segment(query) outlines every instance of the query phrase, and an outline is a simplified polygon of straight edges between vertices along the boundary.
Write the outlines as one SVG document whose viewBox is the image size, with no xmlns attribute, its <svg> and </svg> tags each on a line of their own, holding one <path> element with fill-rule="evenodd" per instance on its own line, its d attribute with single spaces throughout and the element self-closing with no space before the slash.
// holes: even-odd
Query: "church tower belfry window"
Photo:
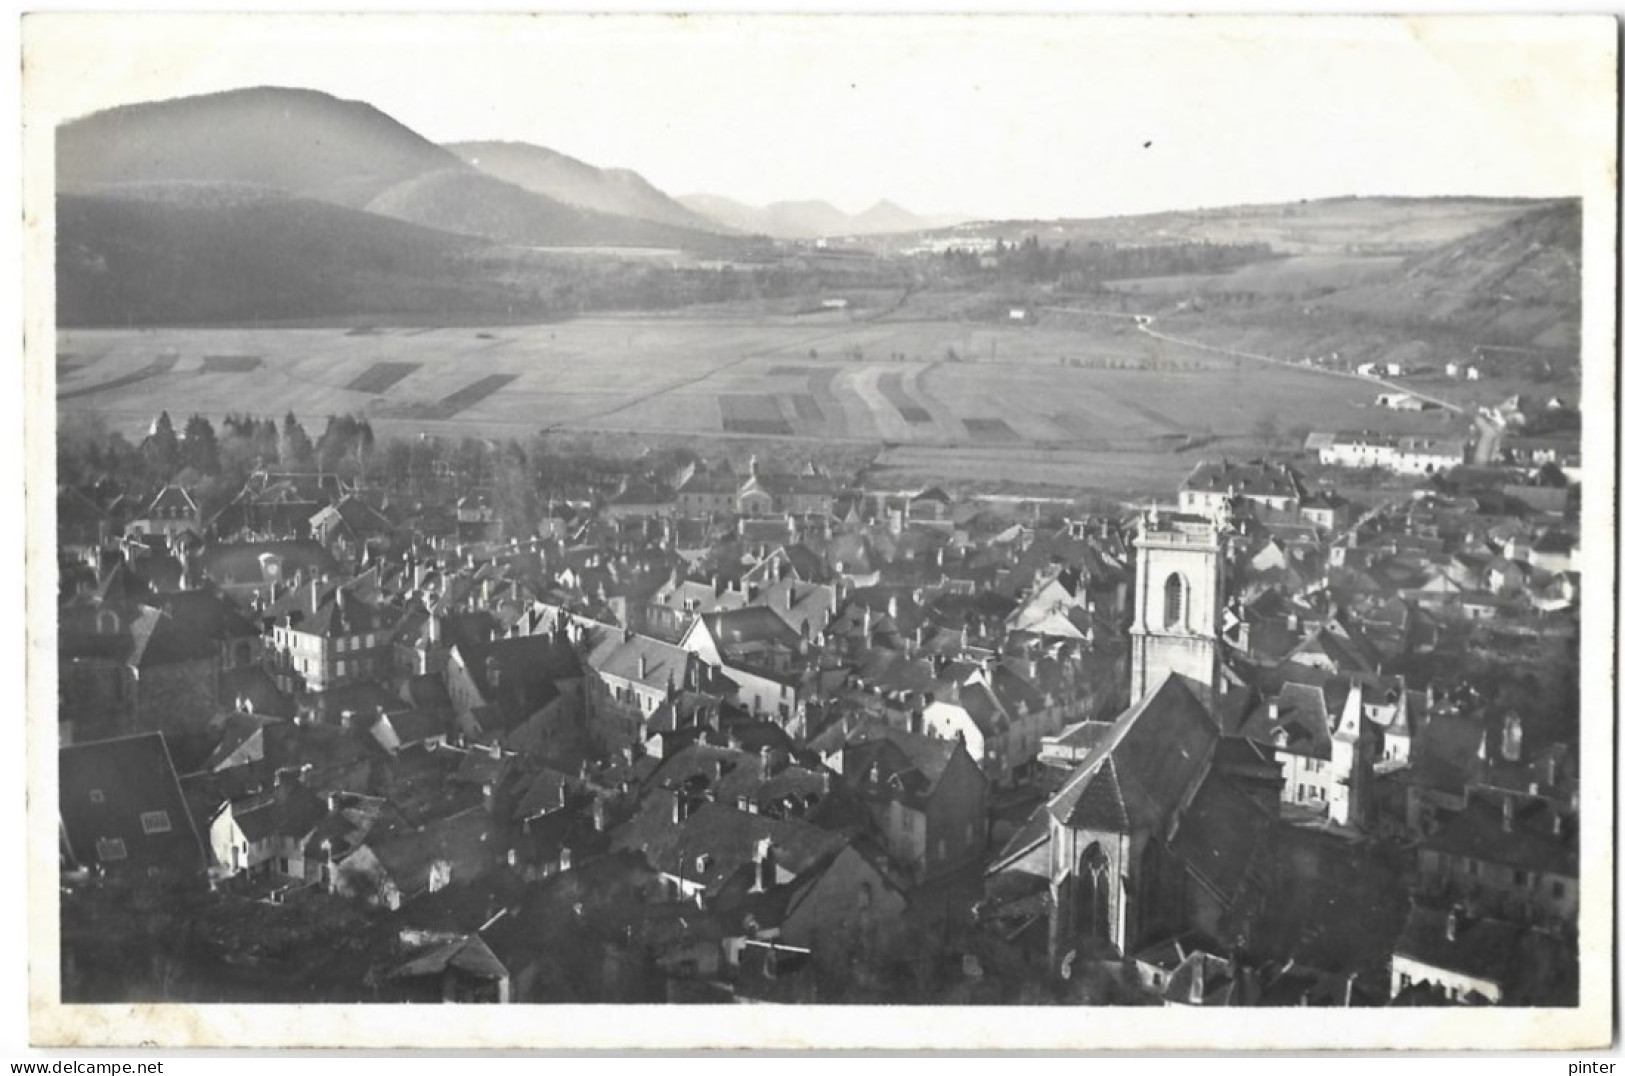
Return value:
<svg viewBox="0 0 1625 1076">
<path fill-rule="evenodd" d="M 1179 573 L 1172 573 L 1167 578 L 1164 585 L 1164 628 L 1171 630 L 1183 629 L 1184 620 L 1186 585 Z"/>
</svg>

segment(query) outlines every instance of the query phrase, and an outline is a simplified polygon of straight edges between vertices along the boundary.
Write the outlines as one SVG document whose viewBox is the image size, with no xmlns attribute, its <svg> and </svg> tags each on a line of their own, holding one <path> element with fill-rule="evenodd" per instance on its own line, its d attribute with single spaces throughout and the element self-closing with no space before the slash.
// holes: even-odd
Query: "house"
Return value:
<svg viewBox="0 0 1625 1076">
<path fill-rule="evenodd" d="M 809 468 L 801 473 L 771 473 L 762 471 L 756 458 L 752 457 L 746 478 L 737 487 L 734 510 L 741 517 L 759 517 L 777 515 L 814 513 L 827 516 L 833 509 L 838 487 L 831 479 Z"/>
<path fill-rule="evenodd" d="M 223 803 L 208 823 L 211 877 L 228 879 L 239 875 L 258 876 L 269 882 L 279 880 L 302 885 L 306 877 L 305 845 L 327 813 L 327 804 L 297 780 L 288 779 L 261 793 Z"/>
<path fill-rule="evenodd" d="M 1282 803 L 1323 814 L 1329 810 L 1329 804 L 1340 785 L 1346 788 L 1350 775 L 1334 769 L 1333 724 L 1345 709 L 1348 695 L 1348 681 L 1334 677 L 1321 684 L 1284 683 L 1276 695 L 1253 708 L 1237 733 L 1272 752 L 1283 773 Z"/>
<path fill-rule="evenodd" d="M 906 902 L 887 872 L 849 838 L 798 819 L 749 812 L 724 803 L 662 790 L 647 797 L 639 814 L 614 832 L 613 848 L 639 851 L 659 876 L 664 898 L 670 901 L 698 901 L 698 910 L 725 913 L 742 925 L 719 935 L 716 965 L 735 964 L 750 937 L 804 947 L 866 931 L 901 914 Z"/>
<path fill-rule="evenodd" d="M 699 616 L 720 611 L 742 608 L 749 603 L 748 588 L 742 582 L 738 585 L 725 584 L 719 575 L 706 580 L 688 578 L 679 571 L 674 571 L 669 579 L 655 593 L 650 600 L 647 612 L 648 628 L 670 638 L 680 637 Z"/>
<path fill-rule="evenodd" d="M 699 465 L 679 484 L 675 492 L 676 511 L 683 517 L 693 519 L 719 514 L 731 514 L 736 510 L 740 484 L 739 478 L 724 462 L 715 469 L 706 469 Z"/>
<path fill-rule="evenodd" d="M 946 492 L 939 487 L 933 486 L 911 497 L 907 503 L 907 523 L 936 526 L 947 525 L 951 527 L 953 522 L 952 512 L 953 508 L 952 500 Z"/>
<path fill-rule="evenodd" d="M 589 630 L 584 662 L 591 675 L 587 681 L 585 701 L 594 737 L 614 749 L 644 742 L 651 717 L 679 688 L 699 688 L 702 662 L 696 655 L 674 644 L 645 635 L 608 627 Z"/>
<path fill-rule="evenodd" d="M 677 511 L 677 503 L 674 494 L 667 488 L 656 482 L 637 480 L 628 477 L 615 493 L 611 495 L 601 508 L 599 513 L 602 518 L 613 520 L 669 517 Z"/>
<path fill-rule="evenodd" d="M 458 542 L 479 542 L 497 540 L 501 535 L 502 527 L 493 498 L 485 490 L 475 490 L 459 498 L 455 504 L 456 535 Z M 549 505 L 549 517 L 554 506 Z"/>
<path fill-rule="evenodd" d="M 684 634 L 678 645 L 694 654 L 706 664 L 719 667 L 722 674 L 736 685 L 738 701 L 754 715 L 773 717 L 782 725 L 793 721 L 803 700 L 803 685 L 807 668 L 807 641 L 777 611 L 760 605 L 699 616 Z"/>
<path fill-rule="evenodd" d="M 1375 402 L 1376 406 L 1398 411 L 1422 411 L 1434 406 L 1421 398 L 1408 393 L 1384 393 L 1377 396 Z"/>
<path fill-rule="evenodd" d="M 116 877 L 189 877 L 204 869 L 204 849 L 181 787 L 164 736 L 156 731 L 61 747 L 58 753 L 59 815 L 62 859 L 65 870 L 90 870 Z"/>
<path fill-rule="evenodd" d="M 405 960 L 383 973 L 382 978 L 388 988 L 386 1000 L 397 1003 L 430 1002 L 466 1004 L 471 1003 L 507 1004 L 510 1000 L 511 974 L 478 933 L 467 934 L 412 930 L 402 930 L 400 936 L 402 946 L 410 953 Z"/>
<path fill-rule="evenodd" d="M 213 532 L 226 536 L 242 535 L 265 539 L 285 539 L 302 537 L 308 533 L 309 520 L 321 508 L 338 500 L 347 492 L 344 482 L 334 473 L 262 472 L 252 474 L 243 488 L 229 504 L 206 523 Z"/>
<path fill-rule="evenodd" d="M 1181 484 L 1179 491 L 1179 513 L 1218 519 L 1238 501 L 1279 513 L 1295 514 L 1307 493 L 1301 477 L 1287 464 L 1260 459 L 1241 463 L 1224 460 L 1200 462 Z"/>
<path fill-rule="evenodd" d="M 1011 657 L 999 662 L 988 660 L 958 678 L 943 682 L 919 718 L 921 727 L 928 735 L 960 740 L 994 785 L 1005 788 L 1028 778 L 1036 769 L 1044 739 L 1058 734 L 1066 723 L 1091 715 L 1104 693 L 1092 677 L 1078 675 L 1078 668 L 1071 660 Z"/>
<path fill-rule="evenodd" d="M 1510 793 L 1491 795 L 1474 793 L 1464 809 L 1441 826 L 1419 849 L 1419 871 L 1425 892 L 1438 899 L 1471 901 L 1475 907 L 1515 922 L 1576 922 L 1579 908 L 1578 817 L 1546 801 Z"/>
<path fill-rule="evenodd" d="M 329 585 L 316 578 L 294 587 L 265 607 L 263 613 L 270 625 L 264 638 L 272 672 L 282 690 L 320 693 L 388 676 L 394 669 L 392 635 L 400 613 L 378 599 L 375 586 L 368 588 L 366 580 L 376 578 L 370 573 L 346 584 Z"/>
<path fill-rule="evenodd" d="M 1553 936 L 1504 920 L 1474 913 L 1462 905 L 1438 907 L 1417 903 L 1411 907 L 1392 953 L 1390 993 L 1395 997 L 1414 986 L 1426 984 L 1449 1003 L 1490 1005 L 1577 1005 L 1577 958 L 1571 946 Z"/>
<path fill-rule="evenodd" d="M 1420 476 L 1448 474 L 1467 460 L 1467 441 L 1461 437 L 1404 436 L 1363 431 L 1359 432 L 1338 432 L 1329 444 L 1318 451 L 1321 465 L 1350 468 L 1381 468 L 1400 474 Z"/>
<path fill-rule="evenodd" d="M 1546 531 L 1533 542 L 1527 561 L 1531 567 L 1549 573 L 1580 572 L 1582 562 L 1578 540 L 1570 534 L 1555 529 Z"/>
<path fill-rule="evenodd" d="M 152 730 L 172 732 L 202 731 L 220 710 L 222 677 L 227 670 L 248 667 L 257 659 L 260 648 L 253 623 L 228 598 L 210 588 L 166 594 L 138 604 L 103 603 L 83 622 L 64 613 L 59 641 L 59 721 L 71 736 L 91 738 L 113 732 Z"/>
<path fill-rule="evenodd" d="M 455 813 L 428 819 L 415 829 L 392 829 L 369 837 L 366 842 L 347 855 L 323 864 L 321 869 L 331 891 L 395 910 L 419 896 L 436 892 L 455 881 L 470 881 L 479 878 L 492 866 L 491 819 L 484 805 L 475 805 Z"/>
<path fill-rule="evenodd" d="M 582 749 L 585 732 L 585 671 L 573 647 L 561 633 L 458 643 L 449 654 L 444 677 L 459 729 L 469 736 L 497 736 L 515 750 L 562 754 Z"/>
<path fill-rule="evenodd" d="M 203 575 L 226 594 L 245 601 L 260 599 L 261 604 L 273 601 L 307 578 L 323 578 L 338 571 L 339 566 L 329 551 L 318 543 L 307 539 L 281 541 L 210 542 L 200 554 L 200 567 Z"/>
<path fill-rule="evenodd" d="M 187 532 L 200 535 L 203 531 L 202 513 L 192 494 L 182 486 L 172 484 L 164 487 L 147 506 L 144 514 L 129 521 L 126 527 L 126 534 L 132 536 L 157 535 L 168 538 Z"/>
<path fill-rule="evenodd" d="M 386 550 L 393 538 L 395 527 L 389 518 L 355 494 L 347 494 L 335 503 L 321 508 L 310 517 L 308 524 L 311 538 L 329 551 L 340 562 L 353 566 L 359 565 L 368 550 Z"/>
<path fill-rule="evenodd" d="M 905 732 L 870 722 L 851 735 L 830 761 L 849 789 L 865 805 L 890 857 L 916 883 L 950 872 L 974 861 L 987 847 L 989 782 L 961 742 Z"/>
<path fill-rule="evenodd" d="M 1006 630 L 1012 633 L 1028 633 L 1049 640 L 1071 640 L 1092 644 L 1095 637 L 1096 617 L 1095 599 L 1087 588 L 1087 581 L 1079 571 L 1059 570 L 1036 580 L 1030 592 L 1005 621 Z"/>
</svg>

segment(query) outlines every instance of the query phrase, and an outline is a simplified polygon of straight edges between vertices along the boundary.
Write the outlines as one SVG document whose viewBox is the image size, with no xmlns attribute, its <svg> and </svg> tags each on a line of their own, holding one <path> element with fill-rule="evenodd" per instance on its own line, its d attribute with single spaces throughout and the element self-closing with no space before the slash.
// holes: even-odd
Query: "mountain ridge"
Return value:
<svg viewBox="0 0 1625 1076">
<path fill-rule="evenodd" d="M 519 187 L 569 205 L 693 230 L 710 231 L 733 231 L 687 208 L 632 169 L 598 167 L 553 149 L 524 141 L 486 141 L 451 142 L 442 147 L 474 168 Z"/>
</svg>

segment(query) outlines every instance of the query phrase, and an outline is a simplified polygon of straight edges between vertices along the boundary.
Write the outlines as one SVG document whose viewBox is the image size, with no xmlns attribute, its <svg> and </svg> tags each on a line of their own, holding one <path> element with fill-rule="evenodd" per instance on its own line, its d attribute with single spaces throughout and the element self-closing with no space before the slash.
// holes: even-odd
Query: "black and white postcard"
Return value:
<svg viewBox="0 0 1625 1076">
<path fill-rule="evenodd" d="M 1614 1006 L 1617 25 L 1601 17 L 208 14 L 35 14 L 24 21 L 31 1032 L 36 1045 L 426 1048 L 1577 1048 L 1607 1043 Z"/>
</svg>

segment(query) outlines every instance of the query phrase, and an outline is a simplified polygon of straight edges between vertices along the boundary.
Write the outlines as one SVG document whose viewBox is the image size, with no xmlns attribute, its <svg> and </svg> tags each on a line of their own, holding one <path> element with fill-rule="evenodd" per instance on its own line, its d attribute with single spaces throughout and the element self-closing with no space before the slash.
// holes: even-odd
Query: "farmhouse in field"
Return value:
<svg viewBox="0 0 1625 1076">
<path fill-rule="evenodd" d="M 1375 402 L 1376 406 L 1395 411 L 1418 412 L 1427 410 L 1437 406 L 1409 393 L 1384 393 L 1377 396 Z"/>
</svg>

